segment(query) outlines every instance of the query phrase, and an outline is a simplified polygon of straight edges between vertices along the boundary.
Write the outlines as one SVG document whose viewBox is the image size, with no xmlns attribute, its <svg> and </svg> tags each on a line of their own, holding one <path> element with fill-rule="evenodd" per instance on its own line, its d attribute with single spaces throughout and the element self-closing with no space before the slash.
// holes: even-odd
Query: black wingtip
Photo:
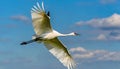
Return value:
<svg viewBox="0 0 120 69">
<path fill-rule="evenodd" d="M 50 12 L 48 10 L 47 15 L 50 16 Z"/>
</svg>

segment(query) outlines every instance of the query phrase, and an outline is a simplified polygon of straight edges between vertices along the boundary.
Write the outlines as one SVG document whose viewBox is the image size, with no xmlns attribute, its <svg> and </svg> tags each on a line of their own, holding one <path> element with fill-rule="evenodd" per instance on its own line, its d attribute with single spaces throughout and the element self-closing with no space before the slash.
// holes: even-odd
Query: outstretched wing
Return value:
<svg viewBox="0 0 120 69">
<path fill-rule="evenodd" d="M 49 51 L 50 52 L 62 63 L 63 63 L 63 65 L 69 69 L 75 69 L 75 64 L 71 56 L 68 52 L 66 48 L 64 46 L 58 39 L 59 38 L 55 38 L 50 40 L 44 41 L 44 44 Z"/>
<path fill-rule="evenodd" d="M 35 33 L 38 35 L 40 35 L 44 33 L 51 32 L 52 30 L 50 23 L 50 19 L 48 15 L 45 13 L 44 8 L 43 1 L 42 4 L 42 9 L 41 7 L 38 2 L 37 5 L 38 6 L 33 6 L 32 10 L 31 11 L 32 20 Z"/>
</svg>

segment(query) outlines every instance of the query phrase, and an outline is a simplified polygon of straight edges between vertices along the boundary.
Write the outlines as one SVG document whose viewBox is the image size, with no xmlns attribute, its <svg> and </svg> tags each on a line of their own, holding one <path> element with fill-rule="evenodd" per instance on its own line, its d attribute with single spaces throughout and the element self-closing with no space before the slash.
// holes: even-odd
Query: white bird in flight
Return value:
<svg viewBox="0 0 120 69">
<path fill-rule="evenodd" d="M 67 34 L 62 34 L 52 29 L 51 25 L 50 24 L 50 15 L 49 11 L 47 14 L 45 11 L 43 1 L 41 7 L 37 1 L 37 5 L 32 7 L 31 13 L 34 30 L 36 34 L 33 36 L 32 40 L 26 41 L 21 43 L 21 45 L 25 45 L 33 42 L 37 42 L 39 43 L 43 42 L 43 43 L 49 51 L 49 52 L 55 56 L 63 65 L 69 69 L 75 69 L 76 65 L 72 57 L 69 53 L 66 47 L 61 43 L 57 37 L 62 36 L 77 36 L 78 34 L 74 32 Z"/>
</svg>

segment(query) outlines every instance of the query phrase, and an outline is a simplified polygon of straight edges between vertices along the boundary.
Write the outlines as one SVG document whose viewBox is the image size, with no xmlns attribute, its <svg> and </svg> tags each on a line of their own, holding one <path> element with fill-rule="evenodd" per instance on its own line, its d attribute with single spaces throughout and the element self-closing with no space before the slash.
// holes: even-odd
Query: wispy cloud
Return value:
<svg viewBox="0 0 120 69">
<path fill-rule="evenodd" d="M 120 55 L 120 51 L 113 51 L 99 50 L 88 50 L 81 47 L 77 47 L 75 48 L 71 48 L 70 51 L 73 55 L 75 59 L 82 61 L 86 61 L 86 60 L 91 62 L 96 61 L 120 61 L 120 57 L 119 59 Z"/>
<path fill-rule="evenodd" d="M 106 34 L 102 33 L 104 34 L 100 34 L 94 39 L 99 40 L 120 40 L 120 32 L 118 31 L 110 31 L 110 32 Z"/>
<path fill-rule="evenodd" d="M 113 32 L 109 33 L 110 39 L 113 40 L 120 40 L 120 32 L 118 31 L 111 31 Z"/>
<path fill-rule="evenodd" d="M 107 40 L 106 36 L 104 34 L 100 34 L 99 36 L 98 34 L 97 40 Z"/>
<path fill-rule="evenodd" d="M 111 16 L 106 18 L 93 19 L 86 21 L 81 21 L 76 23 L 76 25 L 80 26 L 81 25 L 87 25 L 95 28 L 106 29 L 104 30 L 115 29 L 120 29 L 120 15 L 115 13 Z"/>
<path fill-rule="evenodd" d="M 85 6 L 83 7 L 89 6 L 90 8 L 90 6 L 94 7 L 92 6 L 105 5 L 116 4 L 117 2 L 117 0 L 98 0 L 96 1 L 81 1 L 76 3 L 77 6 Z"/>
<path fill-rule="evenodd" d="M 1 51 L 0 49 L 0 55 L 10 55 L 14 52 L 10 51 Z"/>
<path fill-rule="evenodd" d="M 10 17 L 10 19 L 19 21 L 26 22 L 30 22 L 30 18 L 26 17 L 28 16 L 22 15 L 14 15 Z"/>
<path fill-rule="evenodd" d="M 13 20 L 25 22 L 27 23 L 32 21 L 31 20 L 28 16 L 21 14 L 17 14 L 19 15 L 13 15 L 6 17 L 0 17 L 0 20 L 4 20 L 2 21 L 9 20 Z"/>
<path fill-rule="evenodd" d="M 0 38 L 0 42 L 11 42 L 12 40 L 8 38 Z"/>
<path fill-rule="evenodd" d="M 100 0 L 100 3 L 103 4 L 111 4 L 116 2 L 118 0 Z"/>
<path fill-rule="evenodd" d="M 101 33 L 97 34 L 99 36 L 95 36 L 94 39 L 97 40 L 120 40 L 120 30 L 119 32 L 120 28 L 120 14 L 114 13 L 114 14 L 108 17 L 104 18 L 96 18 L 98 19 L 94 18 L 93 19 L 86 21 L 81 21 L 76 23 L 77 26 L 87 26 L 92 27 L 92 28 L 97 30 L 101 30 Z"/>
<path fill-rule="evenodd" d="M 86 1 L 88 2 L 84 1 L 80 1 L 82 2 L 77 2 L 76 5 L 79 6 L 90 6 L 97 5 L 96 2 Z"/>
<path fill-rule="evenodd" d="M 0 64 L 6 65 L 7 64 L 22 64 L 20 63 L 24 64 L 28 63 L 32 63 L 33 60 L 28 58 L 22 57 L 17 57 L 19 58 L 15 57 L 17 58 L 12 58 L 0 61 Z"/>
</svg>

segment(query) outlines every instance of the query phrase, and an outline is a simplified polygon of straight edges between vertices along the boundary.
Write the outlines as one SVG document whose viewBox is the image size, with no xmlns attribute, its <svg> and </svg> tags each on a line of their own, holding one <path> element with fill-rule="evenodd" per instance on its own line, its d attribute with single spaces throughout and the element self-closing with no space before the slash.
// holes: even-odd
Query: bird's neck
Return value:
<svg viewBox="0 0 120 69">
<path fill-rule="evenodd" d="M 66 34 L 62 34 L 54 30 L 53 29 L 53 33 L 57 35 L 58 36 L 73 36 L 73 33 Z"/>
<path fill-rule="evenodd" d="M 71 33 L 67 34 L 61 34 L 58 36 L 73 36 L 73 34 Z"/>
</svg>

